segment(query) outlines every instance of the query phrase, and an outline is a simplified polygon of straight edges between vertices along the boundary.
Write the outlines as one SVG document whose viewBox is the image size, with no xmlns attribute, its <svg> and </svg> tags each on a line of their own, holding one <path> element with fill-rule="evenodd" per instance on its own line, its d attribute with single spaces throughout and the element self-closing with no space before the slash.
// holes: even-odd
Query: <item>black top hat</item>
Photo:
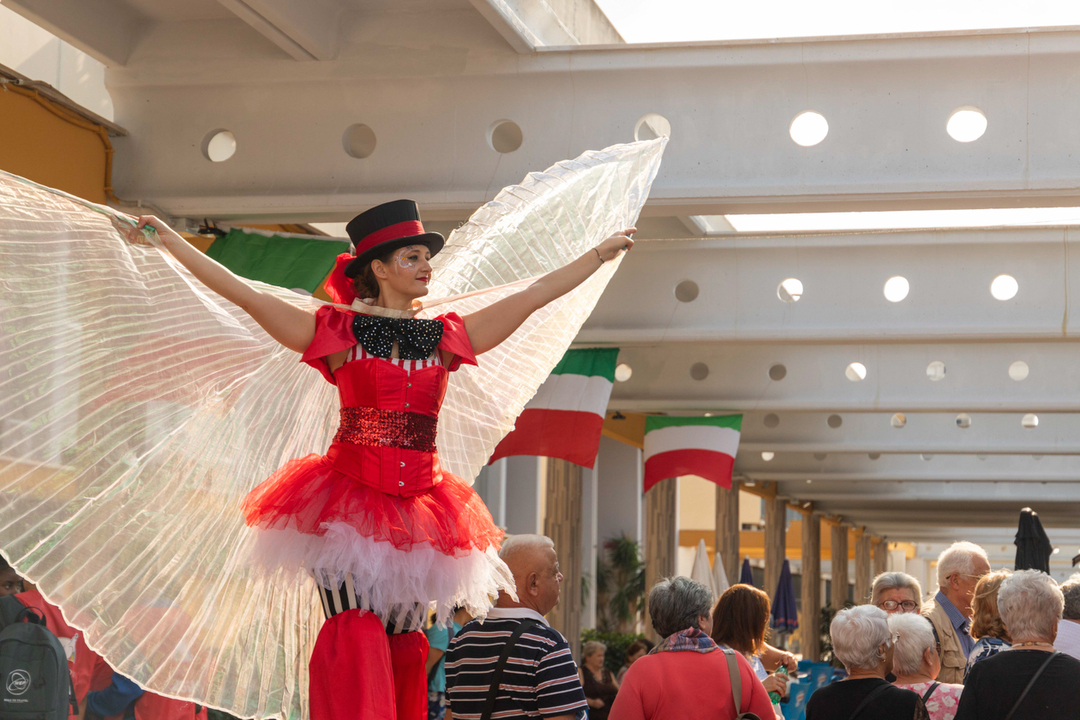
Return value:
<svg viewBox="0 0 1080 720">
<path fill-rule="evenodd" d="M 372 260 L 390 251 L 411 245 L 420 244 L 426 245 L 434 257 L 444 246 L 444 237 L 438 233 L 425 231 L 421 222 L 417 204 L 411 200 L 396 200 L 376 206 L 360 214 L 347 224 L 346 229 L 355 248 L 356 258 L 348 263 L 344 271 L 345 277 L 356 278 Z"/>
</svg>

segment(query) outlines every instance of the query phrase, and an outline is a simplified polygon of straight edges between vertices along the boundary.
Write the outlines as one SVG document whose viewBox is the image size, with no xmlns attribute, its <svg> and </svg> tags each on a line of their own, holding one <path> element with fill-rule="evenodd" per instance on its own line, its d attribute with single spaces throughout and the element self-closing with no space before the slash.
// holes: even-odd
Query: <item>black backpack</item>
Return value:
<svg viewBox="0 0 1080 720">
<path fill-rule="evenodd" d="M 0 597 L 0 720 L 67 720 L 69 713 L 78 715 L 78 708 L 65 650 L 56 636 L 47 628 L 43 613 L 33 608 L 24 607 L 14 596 Z"/>
</svg>

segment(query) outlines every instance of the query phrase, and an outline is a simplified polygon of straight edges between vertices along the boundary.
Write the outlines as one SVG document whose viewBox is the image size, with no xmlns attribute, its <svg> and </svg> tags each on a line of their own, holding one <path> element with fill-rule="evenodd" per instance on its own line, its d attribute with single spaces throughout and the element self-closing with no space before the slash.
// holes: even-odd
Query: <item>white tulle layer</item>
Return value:
<svg viewBox="0 0 1080 720">
<path fill-rule="evenodd" d="M 328 523 L 322 536 L 307 534 L 291 529 L 255 529 L 256 537 L 250 557 L 252 566 L 272 574 L 284 568 L 288 571 L 309 570 L 319 583 L 329 588 L 339 587 L 350 573 L 357 593 L 385 623 L 400 606 L 431 605 L 435 608 L 437 622 L 444 623 L 452 616 L 455 607 L 465 607 L 473 617 L 485 617 L 500 590 L 515 594 L 513 576 L 493 546 L 483 550 L 475 549 L 455 555 L 448 555 L 426 543 L 414 545 L 407 551 L 362 535 L 346 522 Z"/>
</svg>

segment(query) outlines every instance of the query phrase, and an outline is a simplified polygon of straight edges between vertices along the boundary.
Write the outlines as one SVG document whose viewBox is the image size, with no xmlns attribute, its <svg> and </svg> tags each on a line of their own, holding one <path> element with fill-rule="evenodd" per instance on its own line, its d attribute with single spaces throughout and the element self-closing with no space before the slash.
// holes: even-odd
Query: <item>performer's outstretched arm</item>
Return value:
<svg viewBox="0 0 1080 720">
<path fill-rule="evenodd" d="M 153 216 L 141 216 L 135 229 L 117 224 L 131 242 L 145 242 L 141 237 L 141 228 L 149 226 L 155 229 L 167 250 L 198 279 L 209 288 L 245 311 L 273 338 L 288 349 L 303 353 L 311 343 L 316 329 L 315 318 L 313 314 L 278 297 L 261 292 L 191 245 L 161 220 Z"/>
<path fill-rule="evenodd" d="M 637 228 L 629 228 L 606 239 L 598 246 L 566 265 L 547 274 L 525 289 L 463 318 L 474 352 L 478 355 L 494 348 L 508 338 L 532 313 L 577 287 L 596 271 L 605 262 L 615 259 L 624 249 L 628 250 L 634 245 L 630 236 Z"/>
</svg>

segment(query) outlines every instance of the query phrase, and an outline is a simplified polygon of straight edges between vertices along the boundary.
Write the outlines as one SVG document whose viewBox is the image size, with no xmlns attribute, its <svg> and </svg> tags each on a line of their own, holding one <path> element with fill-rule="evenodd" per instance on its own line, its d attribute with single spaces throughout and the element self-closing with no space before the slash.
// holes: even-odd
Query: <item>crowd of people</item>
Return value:
<svg viewBox="0 0 1080 720">
<path fill-rule="evenodd" d="M 513 574 L 517 598 L 504 591 L 484 621 L 473 620 L 460 608 L 449 624 L 428 628 L 428 712 L 430 720 L 466 720 L 496 717 L 541 717 L 557 720 L 646 720 L 691 719 L 782 718 L 780 703 L 798 666 L 795 656 L 766 643 L 771 604 L 765 592 L 746 584 L 733 585 L 717 599 L 707 587 L 683 576 L 662 580 L 648 594 L 648 616 L 660 642 L 637 641 L 627 648 L 626 663 L 617 673 L 605 668 L 605 644 L 586 641 L 578 668 L 566 639 L 544 619 L 559 601 L 562 576 L 552 540 L 540 535 L 517 535 L 505 540 L 500 554 Z M 875 578 L 868 604 L 841 609 L 831 622 L 829 635 L 834 659 L 843 665 L 847 677 L 816 690 L 806 706 L 806 720 L 872 718 L 883 720 L 1002 720 L 1038 717 L 1042 720 L 1075 718 L 1080 702 L 1080 573 L 1060 585 L 1047 574 L 1033 570 L 992 570 L 984 550 L 970 543 L 956 543 L 941 554 L 937 566 L 938 592 L 925 602 L 918 579 L 901 572 L 886 572 Z M 0 595 L 14 594 L 23 604 L 42 610 L 50 629 L 71 646 L 69 658 L 79 704 L 86 716 L 144 717 L 157 697 L 108 668 L 33 588 L 0 560 Z M 169 700 L 167 718 L 206 717 L 203 707 Z"/>
<path fill-rule="evenodd" d="M 576 668 L 565 639 L 542 619 L 558 599 L 559 567 L 550 539 L 523 535 L 508 541 L 503 552 L 517 582 L 519 602 L 503 595 L 487 622 L 467 622 L 450 644 L 446 657 L 447 718 L 484 718 L 485 706 L 497 716 L 633 720 L 781 718 L 780 702 L 797 667 L 796 657 L 766 643 L 771 604 L 765 592 L 746 584 L 733 585 L 717 599 L 706 586 L 681 576 L 660 581 L 648 594 L 648 611 L 653 629 L 663 639 L 652 649 L 643 641 L 628 648 L 627 665 L 616 674 L 605 669 L 605 645 L 590 641 L 582 648 L 582 668 Z M 902 572 L 886 572 L 875 578 L 868 603 L 840 610 L 830 624 L 833 659 L 843 665 L 847 677 L 818 689 L 807 702 L 806 720 L 873 718 L 883 720 L 1002 720 L 1075 718 L 1080 702 L 1080 573 L 1061 585 L 1039 570 L 993 571 L 983 549 L 963 541 L 944 550 L 937 563 L 937 593 L 925 601 L 919 580 Z"/>
</svg>

